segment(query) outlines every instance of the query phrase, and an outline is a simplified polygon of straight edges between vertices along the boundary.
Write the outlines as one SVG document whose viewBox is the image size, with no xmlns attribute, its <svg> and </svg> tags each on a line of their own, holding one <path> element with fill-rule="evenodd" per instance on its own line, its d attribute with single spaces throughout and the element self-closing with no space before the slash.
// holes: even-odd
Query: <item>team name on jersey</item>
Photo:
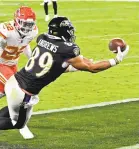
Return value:
<svg viewBox="0 0 139 149">
<path fill-rule="evenodd" d="M 51 51 L 55 53 L 56 53 L 59 46 L 56 45 L 50 42 L 46 41 L 42 39 L 40 39 L 38 43 L 39 46 L 46 48 L 46 49 Z"/>
</svg>

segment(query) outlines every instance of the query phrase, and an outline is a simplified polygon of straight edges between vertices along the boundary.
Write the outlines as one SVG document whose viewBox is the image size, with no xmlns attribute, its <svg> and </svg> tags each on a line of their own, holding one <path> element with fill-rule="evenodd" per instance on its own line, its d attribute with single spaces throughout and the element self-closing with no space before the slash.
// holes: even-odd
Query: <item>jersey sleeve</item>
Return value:
<svg viewBox="0 0 139 149">
<path fill-rule="evenodd" d="M 75 44 L 74 44 L 70 46 L 66 46 L 65 51 L 63 57 L 66 59 L 68 59 L 76 57 L 80 55 L 80 48 Z"/>
</svg>

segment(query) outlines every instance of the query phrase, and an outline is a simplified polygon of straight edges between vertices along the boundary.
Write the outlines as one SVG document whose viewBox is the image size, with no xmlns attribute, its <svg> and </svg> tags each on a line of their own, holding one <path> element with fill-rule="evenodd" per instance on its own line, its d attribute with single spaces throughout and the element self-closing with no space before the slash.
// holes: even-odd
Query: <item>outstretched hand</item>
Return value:
<svg viewBox="0 0 139 149">
<path fill-rule="evenodd" d="M 125 50 L 122 52 L 120 46 L 117 47 L 117 50 L 118 52 L 115 59 L 116 61 L 116 63 L 120 63 L 125 57 L 128 53 L 129 49 L 129 45 L 127 45 Z"/>
</svg>

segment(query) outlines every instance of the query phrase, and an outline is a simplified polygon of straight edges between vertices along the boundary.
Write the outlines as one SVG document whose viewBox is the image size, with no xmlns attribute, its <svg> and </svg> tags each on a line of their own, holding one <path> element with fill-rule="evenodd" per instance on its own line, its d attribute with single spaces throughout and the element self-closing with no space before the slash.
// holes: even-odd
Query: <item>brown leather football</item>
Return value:
<svg viewBox="0 0 139 149">
<path fill-rule="evenodd" d="M 117 53 L 118 51 L 117 52 L 117 47 L 120 46 L 121 48 L 122 53 L 125 49 L 126 48 L 126 44 L 124 40 L 120 38 L 113 38 L 109 43 L 109 47 L 110 51 L 114 52 L 112 53 Z"/>
</svg>

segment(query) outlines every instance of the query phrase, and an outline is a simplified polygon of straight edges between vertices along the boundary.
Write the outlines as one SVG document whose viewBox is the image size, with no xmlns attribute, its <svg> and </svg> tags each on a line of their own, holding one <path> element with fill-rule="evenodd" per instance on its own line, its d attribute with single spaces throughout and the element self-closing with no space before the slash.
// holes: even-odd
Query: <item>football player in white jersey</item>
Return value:
<svg viewBox="0 0 139 149">
<path fill-rule="evenodd" d="M 54 16 L 55 17 L 59 16 L 57 14 L 57 0 L 44 0 L 44 2 L 39 5 L 44 5 L 45 17 L 45 21 L 49 21 L 50 17 L 49 16 L 48 9 L 48 5 L 50 5 L 52 1 L 53 4 Z"/>
<path fill-rule="evenodd" d="M 31 53 L 32 53 L 29 43 L 36 37 L 38 33 L 38 29 L 35 22 L 36 20 L 36 16 L 34 11 L 29 7 L 25 6 L 21 6 L 15 13 L 14 15 L 14 19 L 13 21 L 5 22 L 0 24 L 0 98 L 4 96 L 5 95 L 4 91 L 4 87 L 6 82 L 11 76 L 17 72 L 17 65 L 20 55 L 20 54 L 24 53 L 29 59 L 31 57 Z M 29 139 L 34 137 L 32 133 L 29 130 L 27 126 L 26 126 L 22 129 L 20 129 L 20 133 L 22 134 L 25 139 Z M 8 111 L 8 107 L 6 107 L 1 110 L 6 111 L 7 109 L 7 114 L 4 116 L 10 116 Z M 35 102 L 38 102 L 38 98 L 36 95 L 34 98 Z"/>
</svg>

